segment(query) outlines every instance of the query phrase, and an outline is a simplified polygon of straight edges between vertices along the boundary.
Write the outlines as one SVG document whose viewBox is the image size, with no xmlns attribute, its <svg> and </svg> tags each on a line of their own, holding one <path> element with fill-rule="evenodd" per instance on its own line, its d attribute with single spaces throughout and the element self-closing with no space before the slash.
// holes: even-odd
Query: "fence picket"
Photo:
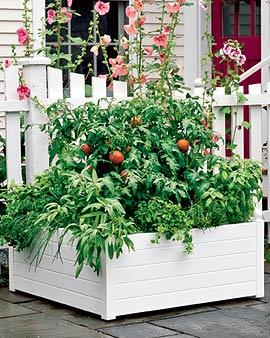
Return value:
<svg viewBox="0 0 270 338">
<path fill-rule="evenodd" d="M 14 112 L 8 112 L 5 114 L 6 124 L 5 134 L 6 138 L 6 156 L 7 178 L 7 182 L 9 186 L 13 181 L 17 184 L 22 184 L 21 159 L 21 146 L 20 115 L 20 111 L 16 111 Z M 19 66 L 10 66 L 4 70 L 5 84 L 5 96 L 6 100 L 17 100 L 18 98 L 17 89 L 19 85 Z"/>
<path fill-rule="evenodd" d="M 244 111 L 243 106 L 232 106 L 231 123 L 231 130 L 233 134 L 234 132 L 234 143 L 237 147 L 234 149 L 234 153 L 240 156 L 240 158 L 244 158 L 244 128 L 242 127 L 235 130 L 235 126 L 241 126 L 244 120 Z M 241 86 L 238 90 L 239 92 L 244 93 L 244 88 Z"/>
<path fill-rule="evenodd" d="M 222 139 L 218 141 L 218 143 L 219 149 L 215 151 L 216 155 L 220 156 L 225 157 L 225 114 L 222 112 L 220 112 L 220 107 L 213 106 L 213 113 L 214 117 L 213 122 L 212 128 L 213 126 L 213 131 L 219 133 Z M 214 98 L 217 97 L 223 96 L 224 98 L 225 92 L 225 88 L 223 87 L 217 87 L 214 93 Z"/>
<path fill-rule="evenodd" d="M 50 67 L 47 67 L 47 72 L 48 92 L 48 98 L 53 99 L 63 99 L 63 75 L 62 70 Z"/>
<path fill-rule="evenodd" d="M 74 73 L 70 73 L 70 97 L 73 98 L 85 98 L 85 78 L 83 74 Z"/>
<path fill-rule="evenodd" d="M 127 83 L 123 81 L 113 81 L 113 97 L 119 99 L 123 98 L 127 98 L 128 94 L 127 87 Z"/>
<path fill-rule="evenodd" d="M 107 97 L 107 91 L 106 82 L 106 78 L 92 77 L 92 97 L 95 98 L 103 98 Z"/>
</svg>

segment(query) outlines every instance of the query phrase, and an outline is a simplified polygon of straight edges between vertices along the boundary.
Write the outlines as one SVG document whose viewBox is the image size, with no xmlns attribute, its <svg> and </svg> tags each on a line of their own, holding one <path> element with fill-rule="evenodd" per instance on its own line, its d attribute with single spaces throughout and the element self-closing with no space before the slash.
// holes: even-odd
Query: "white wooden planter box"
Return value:
<svg viewBox="0 0 270 338">
<path fill-rule="evenodd" d="M 193 230 L 194 252 L 189 255 L 183 252 L 183 246 L 178 242 L 162 240 L 160 244 L 151 244 L 154 234 L 138 234 L 130 236 L 135 245 L 136 251 L 126 252 L 118 259 L 111 260 L 105 256 L 102 272 L 99 277 L 86 265 L 78 279 L 74 278 L 75 249 L 66 242 L 62 248 L 62 255 L 63 263 L 59 260 L 53 261 L 57 246 L 57 237 L 53 239 L 46 251 L 42 261 L 36 270 L 33 266 L 30 272 L 27 252 L 11 252 L 11 260 L 10 287 L 12 291 L 18 290 L 100 315 L 103 319 L 108 320 L 114 319 L 121 315 L 176 307 L 250 296 L 263 297 L 264 292 L 263 259 L 263 221 L 259 220 L 255 222 L 222 226 L 205 231 Z"/>
</svg>

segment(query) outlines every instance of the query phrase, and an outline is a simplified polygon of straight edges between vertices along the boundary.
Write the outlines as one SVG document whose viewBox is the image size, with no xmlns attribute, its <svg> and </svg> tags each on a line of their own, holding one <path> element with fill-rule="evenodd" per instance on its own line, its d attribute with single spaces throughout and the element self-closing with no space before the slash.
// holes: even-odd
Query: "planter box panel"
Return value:
<svg viewBox="0 0 270 338">
<path fill-rule="evenodd" d="M 11 281 L 12 289 L 26 292 L 84 310 L 99 314 L 105 319 L 114 319 L 120 315 L 148 311 L 250 296 L 263 297 L 263 220 L 244 224 L 228 225 L 205 231 L 193 230 L 194 250 L 191 256 L 183 252 L 184 248 L 179 242 L 161 240 L 161 245 L 151 243 L 151 239 L 155 238 L 155 234 L 137 234 L 129 236 L 135 245 L 136 251 L 129 252 L 126 249 L 119 259 L 110 260 L 107 256 L 103 258 L 102 274 L 98 277 L 89 267 L 85 267 L 77 280 L 74 278 L 76 251 L 69 243 L 69 236 L 65 238 L 61 253 L 63 264 L 59 259 L 54 261 L 54 256 L 57 249 L 57 233 L 53 238 L 39 267 L 29 271 L 27 251 L 23 253 L 15 253 L 13 263 L 13 272 L 11 272 Z"/>
<path fill-rule="evenodd" d="M 247 223 L 243 223 L 227 225 L 219 226 L 218 227 L 205 230 L 196 229 L 192 230 L 193 238 L 193 244 L 202 243 L 230 240 L 237 239 L 252 238 L 256 237 L 256 222 L 251 222 Z M 147 233 L 142 238 L 141 234 L 135 234 L 130 236 L 137 250 L 151 248 L 155 245 L 150 242 L 155 239 L 155 234 Z M 174 246 L 179 247 L 179 242 L 175 241 L 168 241 L 165 239 L 161 239 L 158 245 L 160 248 L 164 247 L 168 248 Z"/>
<path fill-rule="evenodd" d="M 135 313 L 165 309 L 191 305 L 200 304 L 224 300 L 251 296 L 255 296 L 256 282 L 248 282 L 239 284 L 206 288 L 194 290 L 190 290 L 168 294 L 153 295 L 141 297 L 130 298 L 118 300 L 115 303 L 116 315 L 121 315 Z"/>
<path fill-rule="evenodd" d="M 58 272 L 62 274 L 70 276 L 74 281 L 75 271 L 75 258 L 73 260 L 64 259 L 62 254 L 61 250 L 61 258 L 55 258 L 56 252 L 55 247 L 48 256 L 48 254 L 43 255 L 42 259 L 37 268 L 49 269 L 51 271 Z M 92 281 L 94 283 L 102 284 L 102 280 L 89 266 L 85 266 L 80 275 L 78 279 L 83 279 L 88 281 Z M 29 270 L 34 272 L 37 270 L 35 266 L 35 262 L 31 263 L 31 259 L 28 258 L 29 255 L 27 250 L 25 250 L 24 254 L 15 252 L 15 261 L 20 263 L 27 264 Z M 72 256 L 76 257 L 74 247 L 65 247 L 64 251 L 72 252 Z"/>
<path fill-rule="evenodd" d="M 121 268 L 133 266 L 148 265 L 159 263 L 183 261 L 183 260 L 188 261 L 195 259 L 199 259 L 203 258 L 237 254 L 251 252 L 256 252 L 256 237 L 252 238 L 248 237 L 243 239 L 235 239 L 231 240 L 202 243 L 200 242 L 194 244 L 194 248 L 192 254 L 185 253 L 182 245 L 160 248 L 158 244 L 152 244 L 152 246 L 147 248 L 133 251 L 125 255 L 120 256 L 118 260 L 114 263 L 114 267 Z M 133 240 L 132 235 L 130 238 Z"/>
<path fill-rule="evenodd" d="M 27 278 L 37 282 L 48 284 L 58 288 L 62 288 L 72 292 L 76 292 L 83 295 L 97 299 L 101 300 L 103 295 L 102 293 L 103 289 L 101 283 L 97 283 L 92 281 L 78 278 L 74 284 L 74 273 L 73 276 L 50 270 L 52 269 L 38 267 L 29 271 L 29 264 L 24 264 L 16 262 L 15 265 L 16 276 L 27 276 Z"/>
<path fill-rule="evenodd" d="M 248 268 L 242 268 L 231 270 L 204 273 L 200 274 L 193 274 L 182 276 L 177 276 L 169 278 L 164 277 L 164 278 L 127 283 L 115 284 L 115 292 L 118 299 L 141 297 L 149 295 L 157 295 L 177 292 L 178 291 L 194 290 L 228 285 L 247 282 L 256 282 L 256 266 Z"/>
<path fill-rule="evenodd" d="M 256 258 L 257 260 L 256 252 L 250 252 L 246 253 L 243 253 L 232 255 L 213 257 L 208 257 L 200 259 L 201 260 L 195 259 L 171 262 L 159 263 L 148 265 L 134 266 L 128 267 L 116 268 L 116 283 L 124 283 L 154 279 L 164 278 L 174 276 L 176 276 L 175 271 L 179 268 L 181 275 L 198 274 L 208 272 L 222 271 L 231 269 L 246 268 L 252 266 L 256 266 Z"/>
<path fill-rule="evenodd" d="M 96 299 L 74 292 L 67 290 L 61 287 L 59 288 L 47 284 L 43 282 L 38 282 L 31 279 L 18 276 L 15 277 L 16 285 L 16 290 L 22 291 L 30 294 L 50 300 L 66 305 L 74 307 L 82 310 L 99 314 L 103 313 L 103 301 Z"/>
</svg>

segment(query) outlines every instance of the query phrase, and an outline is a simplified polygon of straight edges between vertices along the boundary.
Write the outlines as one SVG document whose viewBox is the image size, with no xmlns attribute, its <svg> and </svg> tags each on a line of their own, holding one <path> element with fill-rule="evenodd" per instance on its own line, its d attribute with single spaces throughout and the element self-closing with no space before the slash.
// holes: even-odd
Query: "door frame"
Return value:
<svg viewBox="0 0 270 338">
<path fill-rule="evenodd" d="M 206 43 L 202 41 L 202 37 L 204 30 L 205 12 L 200 7 L 198 0 L 193 0 L 193 6 L 184 7 L 184 77 L 186 85 L 192 88 L 196 79 L 202 77 L 204 71 L 201 66 L 201 60 L 206 52 Z M 261 60 L 270 55 L 270 3 L 266 0 L 261 0 Z M 270 82 L 270 75 L 269 66 L 267 66 L 262 69 L 262 82 L 263 88 L 265 90 L 266 82 Z M 211 24 L 208 28 L 209 32 L 211 32 Z M 208 9 L 210 16 L 211 14 L 211 8 Z"/>
</svg>

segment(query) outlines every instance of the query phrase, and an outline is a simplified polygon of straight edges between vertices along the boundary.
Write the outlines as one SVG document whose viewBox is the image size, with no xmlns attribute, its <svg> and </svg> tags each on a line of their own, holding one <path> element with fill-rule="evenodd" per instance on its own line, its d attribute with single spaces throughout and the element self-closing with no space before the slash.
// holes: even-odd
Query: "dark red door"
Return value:
<svg viewBox="0 0 270 338">
<path fill-rule="evenodd" d="M 214 0 L 212 4 L 212 33 L 215 40 L 215 44 L 213 48 L 214 52 L 218 51 L 228 39 L 237 40 L 240 42 L 243 47 L 243 54 L 245 54 L 247 59 L 244 69 L 246 70 L 250 68 L 261 60 L 261 0 Z M 261 82 L 261 72 L 259 71 L 240 84 L 244 86 L 244 92 L 247 93 L 248 85 Z M 220 64 L 218 58 L 215 58 L 215 69 L 224 74 L 226 73 L 226 68 L 225 64 Z M 245 157 L 249 157 L 248 131 L 245 131 Z M 248 122 L 249 116 L 248 108 L 246 108 L 244 113 L 244 117 Z"/>
<path fill-rule="evenodd" d="M 243 45 L 243 53 L 247 56 L 247 61 L 244 67 L 246 71 L 261 60 L 261 36 L 260 38 L 261 30 L 261 0 L 214 0 L 212 6 L 212 30 L 216 45 L 214 47 L 214 51 L 219 50 L 228 39 L 238 40 Z M 257 72 L 242 84 L 246 85 L 260 82 L 260 72 Z M 223 65 L 220 65 L 218 60 L 215 60 L 216 69 L 224 72 Z"/>
</svg>

